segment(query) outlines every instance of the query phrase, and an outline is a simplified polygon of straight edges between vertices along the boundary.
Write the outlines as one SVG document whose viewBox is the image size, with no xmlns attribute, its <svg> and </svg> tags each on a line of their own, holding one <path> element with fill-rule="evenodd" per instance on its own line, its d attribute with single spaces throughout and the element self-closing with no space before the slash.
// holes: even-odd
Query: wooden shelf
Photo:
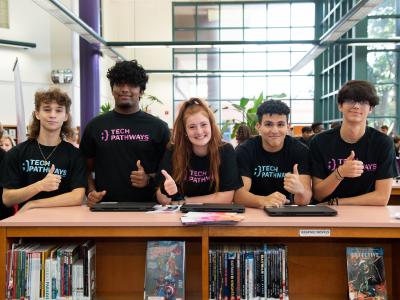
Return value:
<svg viewBox="0 0 400 300">
<path fill-rule="evenodd" d="M 392 218 L 395 212 L 400 212 L 400 206 L 386 207 L 342 207 L 338 206 L 338 217 L 280 218 L 268 217 L 262 210 L 246 209 L 245 220 L 235 226 L 211 226 L 183 227 L 180 222 L 180 213 L 171 214 L 119 213 L 92 213 L 85 207 L 77 207 L 30 210 L 0 222 L 0 253 L 5 253 L 11 243 L 20 238 L 32 241 L 52 240 L 57 241 L 95 239 L 97 246 L 97 300 L 143 299 L 143 291 L 146 245 L 148 240 L 163 239 L 186 240 L 186 300 L 208 299 L 208 252 L 210 243 L 236 243 L 255 242 L 282 243 L 288 246 L 289 282 L 289 294 L 291 300 L 314 299 L 347 299 L 346 246 L 378 246 L 384 248 L 388 299 L 400 299 L 400 221 Z M 0 263 L 0 290 L 5 291 L 5 255 L 1 255 Z M 325 230 L 326 236 L 301 236 L 302 229 L 315 230 Z"/>
</svg>

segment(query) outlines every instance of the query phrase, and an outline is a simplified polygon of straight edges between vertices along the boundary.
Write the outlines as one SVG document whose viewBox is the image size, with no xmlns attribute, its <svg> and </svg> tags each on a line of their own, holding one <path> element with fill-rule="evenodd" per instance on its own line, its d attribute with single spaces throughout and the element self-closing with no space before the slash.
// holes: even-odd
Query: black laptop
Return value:
<svg viewBox="0 0 400 300">
<path fill-rule="evenodd" d="M 223 204 L 209 203 L 206 203 L 202 204 L 186 204 L 182 205 L 180 209 L 183 213 L 192 212 L 229 212 L 244 213 L 245 209 L 246 208 L 242 205 L 236 204 Z"/>
<path fill-rule="evenodd" d="M 298 217 L 307 216 L 337 216 L 337 211 L 331 207 L 325 206 L 316 206 L 312 205 L 306 206 L 294 206 L 288 205 L 281 207 L 277 208 L 271 207 L 264 207 L 264 209 L 269 216 L 281 217 L 288 216 L 300 216 Z"/>
<path fill-rule="evenodd" d="M 154 206 L 157 204 L 153 202 L 102 202 L 94 204 L 94 206 L 90 208 L 91 211 L 98 212 L 120 211 L 125 212 L 137 212 L 150 211 L 154 210 Z"/>
</svg>

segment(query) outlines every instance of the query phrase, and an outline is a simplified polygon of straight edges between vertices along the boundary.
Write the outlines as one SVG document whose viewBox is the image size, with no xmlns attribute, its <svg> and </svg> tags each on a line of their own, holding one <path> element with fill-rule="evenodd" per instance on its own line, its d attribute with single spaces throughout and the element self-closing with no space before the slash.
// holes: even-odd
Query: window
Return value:
<svg viewBox="0 0 400 300">
<path fill-rule="evenodd" d="M 9 28 L 9 15 L 8 0 L 0 0 L 0 28 Z"/>
<path fill-rule="evenodd" d="M 173 56 L 174 69 L 210 71 L 196 75 L 174 75 L 174 108 L 178 107 L 180 101 L 196 96 L 206 98 L 216 111 L 216 117 L 219 124 L 223 124 L 225 120 L 232 119 L 241 120 L 241 116 L 232 108 L 232 103 L 238 103 L 241 97 L 256 98 L 261 93 L 270 97 L 285 94 L 282 98 L 292 109 L 291 117 L 292 123 L 301 124 L 308 124 L 313 122 L 314 72 L 312 63 L 299 73 L 294 74 L 289 71 L 305 54 L 312 46 L 308 44 L 292 45 L 270 45 L 251 46 L 236 45 L 216 47 L 208 49 L 174 49 Z M 305 40 L 314 39 L 314 3 L 309 2 L 295 3 L 272 3 L 268 2 L 244 3 L 180 3 L 173 3 L 174 41 L 226 41 Z"/>
</svg>

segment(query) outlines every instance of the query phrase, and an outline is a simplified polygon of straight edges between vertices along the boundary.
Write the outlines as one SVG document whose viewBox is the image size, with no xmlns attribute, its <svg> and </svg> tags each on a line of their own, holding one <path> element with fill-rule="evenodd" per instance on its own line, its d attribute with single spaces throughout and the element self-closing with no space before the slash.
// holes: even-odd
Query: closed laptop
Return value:
<svg viewBox="0 0 400 300">
<path fill-rule="evenodd" d="M 288 216 L 337 216 L 337 211 L 331 207 L 325 206 L 315 206 L 311 205 L 307 206 L 293 206 L 287 205 L 289 206 L 278 207 L 280 208 L 268 207 L 264 207 L 264 211 L 265 210 L 269 216 L 275 216 L 279 217 Z"/>
<path fill-rule="evenodd" d="M 153 202 L 99 202 L 101 203 L 96 203 L 92 208 L 91 206 L 90 210 L 96 212 L 119 211 L 129 212 L 136 211 L 150 211 L 154 210 L 154 206 L 157 204 Z"/>
<path fill-rule="evenodd" d="M 183 213 L 190 212 L 231 212 L 242 213 L 245 211 L 245 207 L 243 205 L 237 204 L 225 204 L 209 203 L 206 203 L 202 204 L 186 204 L 182 205 L 180 209 Z"/>
</svg>

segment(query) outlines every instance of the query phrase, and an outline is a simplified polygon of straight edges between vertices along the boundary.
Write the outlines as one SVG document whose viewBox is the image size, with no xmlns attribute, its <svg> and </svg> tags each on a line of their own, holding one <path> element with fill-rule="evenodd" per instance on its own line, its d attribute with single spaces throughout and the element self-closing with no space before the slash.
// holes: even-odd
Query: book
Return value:
<svg viewBox="0 0 400 300">
<path fill-rule="evenodd" d="M 347 247 L 346 251 L 347 261 L 348 284 L 349 296 L 349 300 L 359 300 L 363 299 L 374 300 L 386 300 L 387 298 L 384 265 L 384 250 L 380 247 Z"/>
<path fill-rule="evenodd" d="M 217 212 L 189 212 L 181 216 L 181 221 L 183 225 L 232 225 L 236 224 L 244 219 L 243 215 L 237 213 Z"/>
<path fill-rule="evenodd" d="M 145 278 L 144 297 L 145 300 L 185 300 L 185 241 L 148 241 L 147 245 Z"/>
</svg>

